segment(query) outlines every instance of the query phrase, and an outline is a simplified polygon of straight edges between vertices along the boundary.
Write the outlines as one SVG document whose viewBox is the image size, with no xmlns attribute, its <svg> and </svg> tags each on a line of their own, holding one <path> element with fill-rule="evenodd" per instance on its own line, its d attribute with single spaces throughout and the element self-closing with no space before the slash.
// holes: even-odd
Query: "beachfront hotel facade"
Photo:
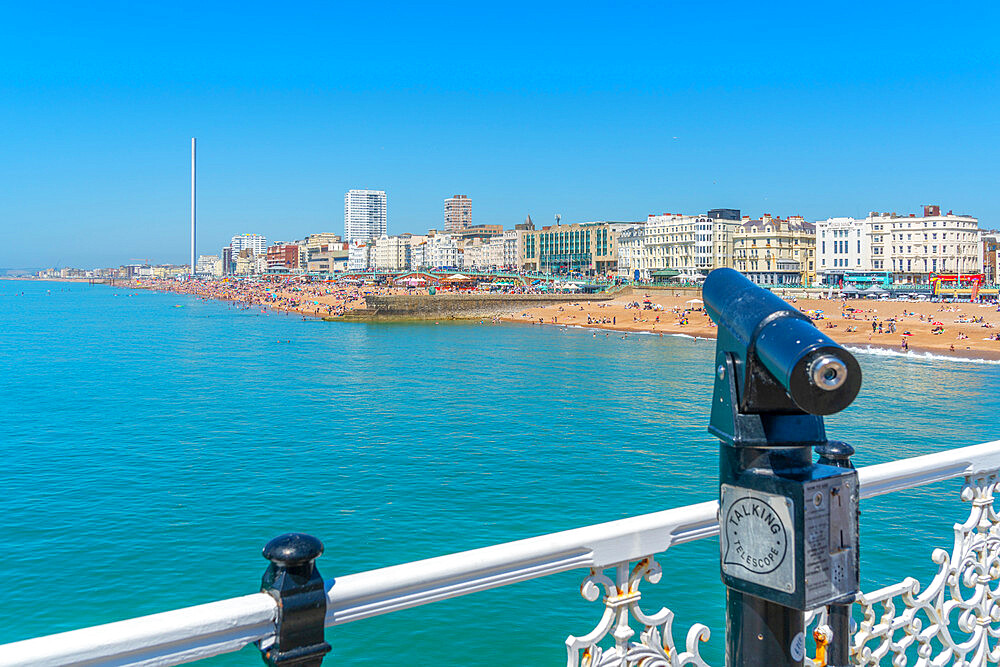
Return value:
<svg viewBox="0 0 1000 667">
<path fill-rule="evenodd" d="M 347 271 L 363 271 L 373 269 L 375 243 L 371 242 L 356 242 L 350 244 L 348 248 L 348 252 Z"/>
<path fill-rule="evenodd" d="M 642 223 L 637 222 L 622 222 L 596 221 L 590 222 L 545 226 L 537 230 L 524 230 L 521 242 L 523 270 L 547 273 L 579 273 L 596 276 L 612 274 L 617 271 L 617 236 L 624 230 Z"/>
<path fill-rule="evenodd" d="M 444 230 L 447 232 L 456 232 L 472 226 L 472 201 L 467 195 L 455 195 L 452 197 L 444 200 Z"/>
<path fill-rule="evenodd" d="M 362 242 L 366 243 L 387 234 L 387 198 L 385 190 L 349 190 L 345 195 L 345 211 L 344 218 L 345 230 L 344 239 L 348 242 Z"/>
<path fill-rule="evenodd" d="M 458 240 L 450 234 L 436 234 L 427 238 L 425 249 L 425 265 L 418 268 L 463 268 L 463 255 Z"/>
<path fill-rule="evenodd" d="M 738 209 L 715 209 L 704 215 L 693 215 L 666 213 L 658 215 L 649 215 L 641 233 L 631 232 L 624 237 L 627 247 L 624 251 L 628 268 L 619 271 L 619 275 L 637 280 L 647 281 L 662 277 L 697 280 L 705 276 L 713 269 L 733 266 L 734 237 L 741 224 Z"/>
<path fill-rule="evenodd" d="M 928 284 L 934 274 L 978 274 L 983 272 L 984 258 L 978 219 L 970 215 L 942 214 L 939 205 L 923 206 L 922 215 L 872 212 L 864 219 L 841 217 L 816 222 L 817 283 L 825 285 L 840 285 L 844 283 L 879 284 Z"/>
<path fill-rule="evenodd" d="M 739 228 L 735 231 L 733 239 L 733 268 L 741 272 L 754 282 L 761 285 L 790 285 L 809 286 L 815 283 L 815 257 L 816 239 L 815 224 L 806 221 L 800 216 L 790 216 L 784 219 L 765 214 L 760 219 L 752 219 L 748 216 L 743 217 Z"/>
<path fill-rule="evenodd" d="M 410 269 L 410 234 L 400 236 L 383 236 L 375 242 L 374 259 L 374 269 L 384 271 L 396 271 Z"/>
</svg>

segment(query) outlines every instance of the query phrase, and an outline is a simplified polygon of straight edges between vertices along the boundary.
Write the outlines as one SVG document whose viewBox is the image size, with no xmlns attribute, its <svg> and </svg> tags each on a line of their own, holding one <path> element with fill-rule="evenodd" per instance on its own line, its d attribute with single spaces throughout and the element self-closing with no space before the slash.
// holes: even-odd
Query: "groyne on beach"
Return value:
<svg viewBox="0 0 1000 667">
<path fill-rule="evenodd" d="M 355 321 L 405 319 L 455 319 L 508 316 L 526 309 L 572 303 L 599 303 L 611 301 L 617 295 L 605 294 L 500 294 L 478 293 L 440 293 L 436 294 L 382 294 L 365 296 L 366 308 L 341 317 L 324 319 L 342 321 L 346 319 Z"/>
</svg>

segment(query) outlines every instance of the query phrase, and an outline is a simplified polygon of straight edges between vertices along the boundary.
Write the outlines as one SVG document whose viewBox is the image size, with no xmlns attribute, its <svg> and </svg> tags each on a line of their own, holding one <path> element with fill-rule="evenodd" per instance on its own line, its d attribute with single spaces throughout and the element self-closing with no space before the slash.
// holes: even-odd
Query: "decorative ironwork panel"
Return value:
<svg viewBox="0 0 1000 667">
<path fill-rule="evenodd" d="M 895 665 L 915 664 L 920 665 L 981 665 L 1000 662 L 1000 604 L 1000 528 L 993 502 L 993 495 L 998 483 L 998 473 L 993 472 L 966 477 L 961 496 L 964 501 L 971 503 L 970 517 L 963 523 L 954 525 L 954 544 L 950 554 L 942 549 L 933 550 L 932 559 L 939 566 L 937 574 L 922 592 L 918 580 L 910 578 L 857 598 L 864 617 L 852 643 L 852 659 L 856 665 L 879 665 L 885 657 Z"/>
<path fill-rule="evenodd" d="M 638 587 L 643 579 L 655 585 L 663 575 L 660 565 L 648 556 L 630 569 L 628 561 L 615 566 L 615 580 L 610 579 L 599 570 L 592 569 L 581 585 L 581 593 L 587 600 L 596 601 L 604 590 L 604 613 L 596 628 L 584 637 L 567 637 L 568 667 L 680 667 L 688 665 L 708 667 L 699 654 L 699 644 L 710 639 L 710 629 L 702 624 L 695 624 L 688 631 L 684 651 L 677 651 L 672 634 L 673 612 L 666 608 L 648 616 L 640 607 L 641 594 Z M 642 626 L 638 641 L 633 641 L 635 633 L 629 622 L 632 618 Z M 603 648 L 598 645 L 609 633 L 614 639 L 614 647 Z"/>
<path fill-rule="evenodd" d="M 851 662 L 859 667 L 891 664 L 897 667 L 912 664 L 919 667 L 945 665 L 964 667 L 1000 663 L 1000 520 L 992 502 L 1000 477 L 998 471 L 967 476 L 960 497 L 972 505 L 967 521 L 954 525 L 954 542 L 951 552 L 936 548 L 931 555 L 939 570 L 924 590 L 913 577 L 856 598 L 862 620 L 851 639 Z M 629 562 L 616 564 L 614 581 L 600 570 L 592 569 L 581 585 L 581 594 L 590 601 L 598 601 L 603 590 L 604 613 L 595 630 L 582 637 L 570 636 L 566 641 L 569 667 L 680 667 L 688 665 L 708 667 L 700 655 L 700 643 L 709 640 L 711 630 L 701 623 L 690 626 L 682 652 L 676 648 L 672 633 L 673 612 L 666 608 L 648 616 L 640 607 L 642 580 L 655 584 L 661 579 L 661 567 L 649 556 L 631 567 Z M 825 663 L 825 649 L 833 639 L 825 608 L 806 613 L 806 630 L 811 629 L 817 657 L 804 660 L 809 667 L 822 667 Z M 636 642 L 632 621 L 642 627 Z M 599 646 L 610 634 L 615 645 Z"/>
</svg>

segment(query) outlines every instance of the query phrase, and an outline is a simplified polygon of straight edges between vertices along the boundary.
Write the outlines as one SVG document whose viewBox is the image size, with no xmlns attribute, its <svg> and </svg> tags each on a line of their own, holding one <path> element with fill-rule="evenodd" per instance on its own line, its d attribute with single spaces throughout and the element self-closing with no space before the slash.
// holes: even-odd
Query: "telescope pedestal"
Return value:
<svg viewBox="0 0 1000 667">
<path fill-rule="evenodd" d="M 766 666 L 771 667 L 802 667 L 805 654 L 804 612 L 787 607 L 732 589 L 727 590 L 726 665 L 732 667 Z"/>
</svg>

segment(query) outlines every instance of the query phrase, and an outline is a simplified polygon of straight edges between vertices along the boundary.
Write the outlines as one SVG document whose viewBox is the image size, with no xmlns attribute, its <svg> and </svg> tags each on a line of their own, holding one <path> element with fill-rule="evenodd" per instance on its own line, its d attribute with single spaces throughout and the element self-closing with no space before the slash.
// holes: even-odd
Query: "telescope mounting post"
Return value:
<svg viewBox="0 0 1000 667">
<path fill-rule="evenodd" d="M 858 476 L 849 463 L 849 446 L 827 442 L 823 416 L 847 407 L 860 389 L 861 372 L 853 357 L 782 300 L 728 268 L 710 273 L 703 290 L 706 307 L 718 326 L 715 381 L 709 431 L 720 439 L 719 489 L 720 561 L 722 578 L 727 588 L 726 666 L 801 667 L 805 658 L 804 611 L 831 604 L 831 620 L 838 625 L 828 652 L 829 665 L 847 665 L 850 607 L 858 590 Z M 824 456 L 817 464 L 811 459 L 814 446 Z"/>
</svg>

